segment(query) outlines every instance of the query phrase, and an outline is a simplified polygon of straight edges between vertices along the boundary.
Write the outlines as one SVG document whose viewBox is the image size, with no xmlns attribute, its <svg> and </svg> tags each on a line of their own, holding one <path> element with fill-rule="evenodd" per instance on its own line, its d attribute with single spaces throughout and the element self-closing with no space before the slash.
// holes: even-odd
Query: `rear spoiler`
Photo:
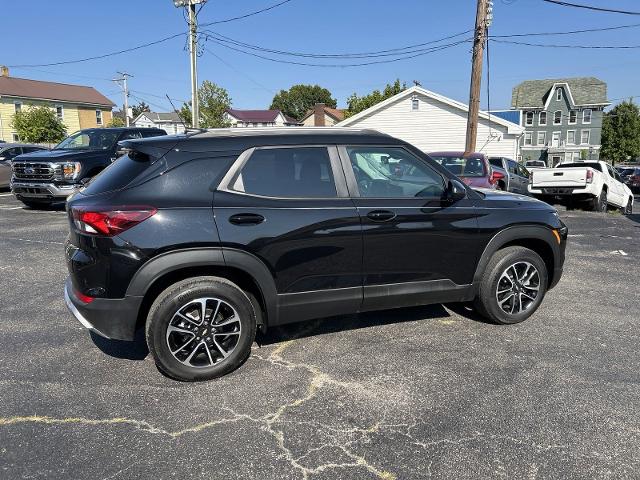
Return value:
<svg viewBox="0 0 640 480">
<path fill-rule="evenodd" d="M 118 146 L 124 150 L 141 153 L 153 158 L 160 158 L 175 147 L 180 142 L 173 138 L 170 140 L 165 139 L 166 137 L 153 137 L 145 139 L 131 139 L 119 141 Z"/>
</svg>

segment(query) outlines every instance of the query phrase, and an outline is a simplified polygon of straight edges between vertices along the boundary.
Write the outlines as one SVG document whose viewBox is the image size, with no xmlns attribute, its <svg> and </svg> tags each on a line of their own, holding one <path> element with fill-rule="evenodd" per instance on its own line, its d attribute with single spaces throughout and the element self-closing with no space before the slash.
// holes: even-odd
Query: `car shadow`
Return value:
<svg viewBox="0 0 640 480">
<path fill-rule="evenodd" d="M 149 352 L 146 342 L 144 329 L 139 329 L 136 333 L 135 337 L 133 341 L 124 341 L 107 339 L 91 331 L 90 332 L 91 338 L 96 347 L 102 352 L 108 355 L 116 358 L 132 360 L 143 360 L 148 356 Z"/>
<path fill-rule="evenodd" d="M 425 306 L 410 307 L 388 310 L 362 313 L 351 315 L 343 315 L 278 326 L 269 328 L 266 334 L 257 333 L 256 340 L 259 346 L 264 346 L 279 343 L 284 341 L 333 333 L 348 330 L 355 330 L 393 324 L 423 320 L 429 320 L 452 317 L 443 304 L 434 304 Z M 474 321 L 492 324 L 482 317 L 466 304 L 457 303 L 455 304 L 446 304 L 446 307 L 461 316 Z"/>
</svg>

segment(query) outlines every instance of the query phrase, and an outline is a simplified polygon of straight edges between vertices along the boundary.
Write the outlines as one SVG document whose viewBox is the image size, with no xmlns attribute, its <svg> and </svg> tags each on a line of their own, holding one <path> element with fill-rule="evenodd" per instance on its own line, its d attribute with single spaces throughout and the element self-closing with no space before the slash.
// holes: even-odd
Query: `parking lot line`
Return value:
<svg viewBox="0 0 640 480">
<path fill-rule="evenodd" d="M 12 196 L 14 194 L 10 193 L 2 193 L 1 195 L 0 193 L 0 197 Z"/>
<path fill-rule="evenodd" d="M 0 210 L 12 210 L 21 209 L 24 207 L 20 206 L 16 206 L 18 207 L 0 207 Z"/>
</svg>

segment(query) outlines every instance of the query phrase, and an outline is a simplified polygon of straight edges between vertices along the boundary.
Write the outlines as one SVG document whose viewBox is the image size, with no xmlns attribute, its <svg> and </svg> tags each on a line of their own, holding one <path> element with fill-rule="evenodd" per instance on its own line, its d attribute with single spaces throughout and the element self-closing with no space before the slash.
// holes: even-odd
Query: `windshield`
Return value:
<svg viewBox="0 0 640 480">
<path fill-rule="evenodd" d="M 485 163 L 482 158 L 476 157 L 444 156 L 432 156 L 433 159 L 455 175 L 462 177 L 484 177 L 487 173 L 485 167 Z"/>
<path fill-rule="evenodd" d="M 598 171 L 603 172 L 599 163 L 584 163 L 580 162 L 582 163 L 573 163 L 559 164 L 557 168 L 586 168 L 588 167 Z"/>
<path fill-rule="evenodd" d="M 54 148 L 54 150 L 67 149 L 109 150 L 114 146 L 120 133 L 116 131 L 108 131 L 101 129 L 93 129 L 91 130 L 85 130 L 77 132 L 69 136 Z"/>
</svg>

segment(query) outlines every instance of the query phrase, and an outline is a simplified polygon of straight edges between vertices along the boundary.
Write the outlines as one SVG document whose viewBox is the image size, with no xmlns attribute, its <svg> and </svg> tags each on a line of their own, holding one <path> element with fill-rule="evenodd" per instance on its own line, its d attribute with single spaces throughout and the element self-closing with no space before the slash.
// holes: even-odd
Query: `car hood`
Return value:
<svg viewBox="0 0 640 480">
<path fill-rule="evenodd" d="M 497 207 L 532 208 L 540 208 L 555 211 L 555 208 L 548 204 L 535 198 L 528 196 L 505 191 L 482 188 L 475 188 L 471 187 L 480 193 L 484 196 L 484 201 L 495 203 Z"/>
<path fill-rule="evenodd" d="M 57 150 L 52 150 L 38 151 L 20 155 L 14 158 L 14 161 L 32 161 L 55 162 L 59 162 L 80 159 L 84 160 L 88 159 L 104 157 L 110 154 L 109 150 L 96 150 L 61 149 Z"/>
</svg>

